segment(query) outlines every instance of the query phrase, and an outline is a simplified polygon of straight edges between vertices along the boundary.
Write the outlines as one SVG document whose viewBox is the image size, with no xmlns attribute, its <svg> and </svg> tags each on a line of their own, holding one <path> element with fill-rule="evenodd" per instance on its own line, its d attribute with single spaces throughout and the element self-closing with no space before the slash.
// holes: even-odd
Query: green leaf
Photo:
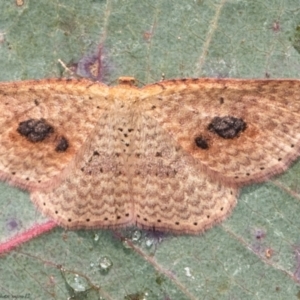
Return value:
<svg viewBox="0 0 300 300">
<path fill-rule="evenodd" d="M 30 299 L 65 299 L 71 296 L 76 299 L 299 299 L 300 261 L 300 208 L 299 183 L 300 163 L 296 164 L 283 175 L 264 184 L 250 186 L 243 189 L 231 217 L 221 224 L 198 236 L 152 235 L 132 229 L 113 232 L 105 230 L 85 231 L 67 231 L 57 228 L 24 244 L 0 257 L 0 298 L 29 295 Z M 160 0 L 147 1 L 129 0 L 72 0 L 25 0 L 22 7 L 11 1 L 0 1 L 0 81 L 8 81 L 62 76 L 63 68 L 58 59 L 68 65 L 92 54 L 102 45 L 107 82 L 114 82 L 121 75 L 135 76 L 141 84 L 157 82 L 163 78 L 204 77 L 272 78 L 299 77 L 300 63 L 298 48 L 298 33 L 300 24 L 299 1 L 263 0 L 248 1 L 228 0 L 192 0 L 182 1 Z M 1 183 L 0 190 L 0 243 L 35 225 L 46 222 L 30 201 L 28 194 Z"/>
</svg>

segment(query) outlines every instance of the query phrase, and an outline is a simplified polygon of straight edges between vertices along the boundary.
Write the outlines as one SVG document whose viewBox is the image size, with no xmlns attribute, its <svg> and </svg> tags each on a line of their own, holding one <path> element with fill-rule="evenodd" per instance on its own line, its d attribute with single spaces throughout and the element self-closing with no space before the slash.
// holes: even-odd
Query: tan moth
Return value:
<svg viewBox="0 0 300 300">
<path fill-rule="evenodd" d="M 209 79 L 205 78 L 169 80 L 146 86 L 140 89 L 134 86 L 132 78 L 123 78 L 118 86 L 110 87 L 100 83 L 83 80 L 62 80 L 54 79 L 35 81 L 0 83 L 0 179 L 30 192 L 32 200 L 41 212 L 65 228 L 112 228 L 131 225 L 147 228 L 182 233 L 198 233 L 223 220 L 231 211 L 236 204 L 239 188 L 250 183 L 263 181 L 285 170 L 299 156 L 300 140 L 300 124 L 299 120 L 300 106 L 300 80 L 261 80 Z"/>
</svg>

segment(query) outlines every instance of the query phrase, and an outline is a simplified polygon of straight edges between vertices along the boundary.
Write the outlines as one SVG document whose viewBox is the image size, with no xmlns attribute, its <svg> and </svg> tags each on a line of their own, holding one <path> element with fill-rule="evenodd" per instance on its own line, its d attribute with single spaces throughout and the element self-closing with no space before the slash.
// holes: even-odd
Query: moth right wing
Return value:
<svg viewBox="0 0 300 300">
<path fill-rule="evenodd" d="M 241 185 L 263 181 L 287 169 L 291 163 L 299 156 L 300 148 L 300 80 L 252 80 L 214 79 L 198 78 L 200 79 L 172 80 L 147 86 L 142 89 L 143 94 L 142 111 L 156 121 L 174 140 L 189 155 L 200 164 L 202 170 L 211 177 L 226 184 Z"/>
</svg>

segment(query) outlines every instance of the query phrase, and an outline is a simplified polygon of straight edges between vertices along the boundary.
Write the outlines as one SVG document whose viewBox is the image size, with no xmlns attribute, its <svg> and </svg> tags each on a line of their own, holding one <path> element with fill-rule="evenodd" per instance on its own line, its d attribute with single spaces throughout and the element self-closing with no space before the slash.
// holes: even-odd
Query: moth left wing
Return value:
<svg viewBox="0 0 300 300">
<path fill-rule="evenodd" d="M 40 81 L 32 81 L 0 83 L 0 179 L 5 180 L 14 185 L 31 190 L 50 186 L 59 181 L 63 170 L 74 157 L 95 125 L 99 116 L 105 109 L 106 103 L 104 99 L 108 93 L 108 89 L 105 85 L 97 84 L 83 80 L 42 80 Z"/>
<path fill-rule="evenodd" d="M 254 80 L 204 79 L 171 80 L 147 86 L 142 89 L 143 98 L 142 105 L 142 111 L 150 117 L 156 120 L 165 131 L 177 142 L 180 147 L 201 165 L 200 169 L 211 177 L 223 182 L 236 185 L 241 185 L 264 180 L 287 169 L 291 162 L 298 157 L 300 148 L 300 93 L 300 80 Z"/>
</svg>

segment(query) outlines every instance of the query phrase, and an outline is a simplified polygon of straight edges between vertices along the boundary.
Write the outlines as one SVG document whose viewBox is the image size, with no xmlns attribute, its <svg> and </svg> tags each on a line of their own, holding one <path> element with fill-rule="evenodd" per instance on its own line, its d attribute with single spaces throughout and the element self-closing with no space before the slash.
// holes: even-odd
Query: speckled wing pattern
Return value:
<svg viewBox="0 0 300 300">
<path fill-rule="evenodd" d="M 30 191 L 33 201 L 43 213 L 64 227 L 72 229 L 81 228 L 110 228 L 133 225 L 145 228 L 183 233 L 195 233 L 200 232 L 223 220 L 235 206 L 239 188 L 244 185 L 265 180 L 285 170 L 298 156 L 300 145 L 300 123 L 298 119 L 300 109 L 299 80 L 288 80 L 179 79 L 160 82 L 140 89 L 125 83 L 112 87 L 87 81 L 48 80 L 7 83 L 0 83 L 0 179 Z"/>
</svg>

